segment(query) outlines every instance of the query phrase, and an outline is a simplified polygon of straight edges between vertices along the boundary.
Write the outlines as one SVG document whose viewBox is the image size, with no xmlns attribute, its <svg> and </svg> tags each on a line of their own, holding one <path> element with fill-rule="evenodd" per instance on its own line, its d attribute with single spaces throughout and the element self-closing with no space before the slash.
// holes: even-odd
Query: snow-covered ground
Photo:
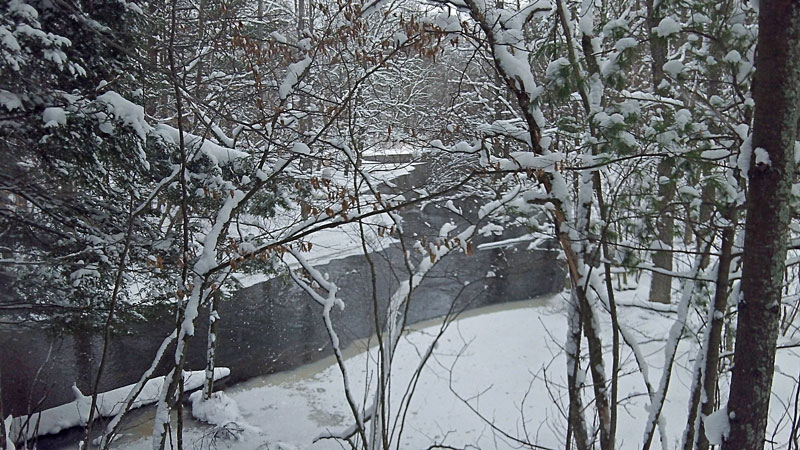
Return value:
<svg viewBox="0 0 800 450">
<path fill-rule="evenodd" d="M 517 438 L 546 447 L 563 448 L 566 420 L 565 360 L 561 347 L 567 333 L 564 296 L 560 295 L 476 311 L 451 323 L 434 351 L 434 356 L 424 369 L 402 431 L 400 448 L 419 449 L 439 444 L 460 448 L 503 449 L 520 447 Z M 293 371 L 255 379 L 226 390 L 227 396 L 239 405 L 231 414 L 231 403 L 225 400 L 229 415 L 246 422 L 238 433 L 239 439 L 225 439 L 219 428 L 190 420 L 186 439 L 198 448 L 213 446 L 236 449 L 341 449 L 341 444 L 331 440 L 314 441 L 320 434 L 342 430 L 352 423 L 338 369 L 330 359 Z M 619 292 L 620 320 L 636 337 L 649 365 L 650 384 L 659 385 L 666 338 L 676 315 L 673 311 L 651 309 L 645 301 L 649 283 L 643 278 L 636 289 Z M 648 396 L 630 350 L 623 343 L 617 448 L 640 448 L 647 414 Z M 686 335 L 679 346 L 672 379 L 663 412 L 667 434 L 664 448 L 676 448 L 685 427 L 691 372 L 697 347 L 695 336 Z M 772 417 L 767 433 L 780 449 L 791 428 L 790 410 L 800 366 L 800 355 L 796 349 L 779 349 L 773 392 Z M 393 406 L 399 403 L 414 367 L 442 325 L 437 323 L 426 323 L 407 334 L 400 344 L 394 369 Z M 363 342 L 349 350 L 346 362 L 357 397 L 362 404 L 365 381 L 374 379 L 374 348 Z M 127 450 L 150 449 L 147 424 L 142 424 L 117 445 Z M 610 323 L 604 321 L 604 344 L 610 346 Z M 397 423 L 392 434 L 396 439 L 401 429 Z"/>
</svg>

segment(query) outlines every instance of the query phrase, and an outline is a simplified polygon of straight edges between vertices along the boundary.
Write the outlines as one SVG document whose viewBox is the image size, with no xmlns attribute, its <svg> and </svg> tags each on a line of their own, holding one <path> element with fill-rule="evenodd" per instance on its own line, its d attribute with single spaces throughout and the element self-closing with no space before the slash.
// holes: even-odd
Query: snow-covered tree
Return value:
<svg viewBox="0 0 800 450">
<path fill-rule="evenodd" d="M 168 169 L 160 145 L 146 138 L 151 129 L 144 117 L 143 108 L 135 103 L 142 91 L 134 75 L 138 66 L 129 49 L 137 43 L 141 12 L 135 3 L 115 2 L 98 5 L 93 2 L 61 3 L 10 0 L 2 3 L 0 31 L 3 35 L 0 90 L 0 133 L 2 137 L 2 183 L 3 263 L 16 299 L 72 327 L 92 327 L 101 323 L 110 305 L 113 285 L 130 281 L 116 279 L 114 268 L 127 265 L 126 258 L 144 269 L 150 249 L 158 244 L 147 218 L 153 216 L 150 206 L 134 211 Z M 126 306 L 118 312 L 128 316 L 136 313 L 132 304 L 122 301 Z M 118 295 L 126 300 L 129 292 L 123 288 Z"/>
</svg>

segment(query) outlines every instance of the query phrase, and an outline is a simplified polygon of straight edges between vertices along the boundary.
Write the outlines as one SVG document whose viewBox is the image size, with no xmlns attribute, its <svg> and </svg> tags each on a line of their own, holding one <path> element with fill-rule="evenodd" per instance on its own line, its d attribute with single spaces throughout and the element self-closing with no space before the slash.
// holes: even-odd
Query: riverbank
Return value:
<svg viewBox="0 0 800 450">
<path fill-rule="evenodd" d="M 433 356 L 422 371 L 403 426 L 391 421 L 394 439 L 401 435 L 399 448 L 420 449 L 436 444 L 456 448 L 520 448 L 520 440 L 553 449 L 563 447 L 567 401 L 565 387 L 565 360 L 562 347 L 566 334 L 565 297 L 561 294 L 537 300 L 479 308 L 451 323 L 433 350 Z M 327 359 L 286 372 L 254 379 L 225 390 L 226 394 L 238 404 L 241 420 L 251 427 L 236 440 L 222 440 L 219 429 L 189 419 L 185 440 L 196 448 L 267 449 L 298 449 L 331 450 L 341 448 L 340 442 L 314 439 L 322 434 L 339 432 L 352 424 L 352 416 L 345 400 L 341 375 L 332 360 Z M 646 361 L 650 385 L 657 386 L 663 370 L 664 345 L 677 314 L 644 307 L 649 283 L 644 278 L 635 290 L 619 291 L 621 324 L 631 330 Z M 643 376 L 628 346 L 623 346 L 621 356 L 618 441 L 619 448 L 636 448 L 642 440 L 649 402 Z M 697 340 L 686 334 L 680 343 L 663 412 L 665 435 L 661 439 L 669 449 L 679 444 L 683 432 Z M 769 431 L 777 443 L 786 443 L 791 423 L 786 413 L 796 385 L 791 375 L 800 371 L 800 354 L 794 349 L 781 349 L 778 358 Z M 441 329 L 441 322 L 427 322 L 409 332 L 400 344 L 394 369 L 393 409 L 399 405 L 420 358 Z M 363 408 L 365 387 L 375 376 L 372 366 L 375 356 L 373 342 L 359 341 L 349 348 L 346 363 L 351 381 L 351 392 Z M 126 450 L 149 450 L 150 423 L 145 420 L 129 430 L 117 446 Z M 603 319 L 604 343 L 610 345 L 610 323 Z M 723 376 L 720 383 L 725 386 L 729 381 Z"/>
<path fill-rule="evenodd" d="M 239 449 L 252 449 L 267 443 L 267 448 L 300 449 L 341 449 L 340 445 L 332 440 L 324 440 L 314 443 L 313 438 L 324 432 L 347 427 L 350 418 L 347 405 L 343 403 L 344 391 L 334 356 L 328 356 L 316 362 L 278 373 L 254 378 L 225 389 L 225 393 L 238 404 L 242 419 L 252 428 L 237 440 L 217 440 L 213 437 L 218 430 L 194 419 L 188 411 L 185 415 L 186 427 L 186 441 L 199 448 L 207 448 L 213 439 L 217 446 Z M 463 332 L 474 332 L 475 325 L 499 319 L 507 325 L 513 325 L 505 319 L 512 317 L 522 318 L 538 314 L 558 314 L 561 295 L 557 295 L 481 307 L 465 311 L 449 323 L 444 323 L 441 318 L 423 321 L 411 326 L 401 344 L 396 365 L 399 377 L 405 380 L 411 375 L 408 370 L 423 347 L 430 345 L 433 337 L 444 327 L 449 328 L 445 333 L 423 381 L 424 394 L 418 396 L 432 399 L 430 390 L 439 390 L 435 384 L 428 384 L 431 375 L 438 377 L 447 353 L 453 354 L 450 349 L 466 344 Z M 355 374 L 353 390 L 363 394 L 366 379 L 374 375 L 362 370 L 375 356 L 377 342 L 373 337 L 352 342 L 343 352 L 347 369 Z M 150 448 L 149 439 L 152 432 L 153 409 L 149 408 L 128 421 L 115 447 L 134 450 Z M 463 354 L 465 364 L 478 355 Z M 438 403 L 425 401 L 426 405 Z"/>
</svg>

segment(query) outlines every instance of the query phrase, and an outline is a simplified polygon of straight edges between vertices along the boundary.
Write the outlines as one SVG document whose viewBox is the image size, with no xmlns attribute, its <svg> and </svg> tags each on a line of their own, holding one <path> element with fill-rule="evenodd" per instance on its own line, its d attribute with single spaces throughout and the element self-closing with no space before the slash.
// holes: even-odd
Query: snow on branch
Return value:
<svg viewBox="0 0 800 450">
<path fill-rule="evenodd" d="M 97 97 L 97 100 L 106 104 L 109 108 L 111 113 L 125 124 L 131 127 L 136 133 L 140 139 L 145 140 L 147 135 L 153 129 L 146 121 L 143 107 L 128 100 L 123 97 L 115 91 L 108 91 Z"/>
<path fill-rule="evenodd" d="M 307 71 L 311 64 L 312 60 L 310 56 L 306 56 L 303 60 L 290 64 L 285 78 L 279 88 L 279 95 L 281 100 L 285 100 L 291 93 L 298 84 L 302 75 Z"/>
<path fill-rule="evenodd" d="M 218 145 L 203 137 L 186 132 L 184 132 L 184 141 L 190 147 L 198 148 L 201 154 L 206 155 L 215 165 L 227 165 L 241 158 L 245 158 L 249 155 L 242 151 Z M 180 135 L 177 129 L 165 124 L 158 124 L 155 129 L 151 134 L 161 137 L 164 141 L 177 145 L 180 139 Z"/>
</svg>

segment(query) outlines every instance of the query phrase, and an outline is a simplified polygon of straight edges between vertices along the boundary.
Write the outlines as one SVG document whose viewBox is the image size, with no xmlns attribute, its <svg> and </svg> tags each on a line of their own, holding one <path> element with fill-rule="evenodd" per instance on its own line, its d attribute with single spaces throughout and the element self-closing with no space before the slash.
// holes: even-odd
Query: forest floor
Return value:
<svg viewBox="0 0 800 450">
<path fill-rule="evenodd" d="M 393 440 L 402 432 L 398 448 L 421 449 L 439 445 L 455 448 L 506 449 L 523 447 L 526 441 L 547 448 L 563 448 L 566 428 L 566 360 L 561 347 L 567 336 L 565 293 L 549 297 L 475 310 L 449 323 L 422 372 L 403 424 L 394 414 L 390 420 Z M 258 378 L 225 390 L 220 407 L 207 408 L 199 414 L 226 426 L 212 426 L 189 418 L 184 439 L 194 448 L 271 449 L 343 449 L 342 442 L 326 439 L 315 442 L 315 438 L 327 432 L 337 433 L 354 423 L 345 399 L 341 374 L 332 357 L 292 371 Z M 654 307 L 646 301 L 649 283 L 645 277 L 632 289 L 617 292 L 621 324 L 635 336 L 647 361 L 650 384 L 658 387 L 663 372 L 664 350 L 669 331 L 677 316 L 675 305 Z M 617 448 L 640 448 L 650 403 L 642 376 L 629 347 L 622 343 L 619 385 Z M 656 435 L 654 448 L 677 448 L 686 425 L 687 405 L 699 336 L 685 332 L 678 348 L 663 414 L 664 436 Z M 788 345 L 778 350 L 768 437 L 780 448 L 785 447 L 791 429 L 800 362 L 800 349 Z M 399 406 L 416 366 L 444 324 L 428 322 L 407 333 L 401 342 L 393 368 L 392 408 Z M 346 351 L 346 363 L 355 400 L 363 407 L 365 385 L 375 381 L 375 340 L 361 342 Z M 146 421 L 128 430 L 118 445 L 128 450 L 151 449 L 148 425 Z M 603 318 L 604 344 L 610 352 L 610 322 Z M 690 314 L 690 330 L 700 319 L 696 313 Z M 589 426 L 593 423 L 591 404 L 586 409 Z M 607 354 L 606 373 L 610 373 L 611 357 Z M 585 378 L 587 386 L 592 382 L 588 372 Z M 719 385 L 727 387 L 728 380 L 723 378 Z M 790 343 L 785 336 L 780 344 Z"/>
</svg>

